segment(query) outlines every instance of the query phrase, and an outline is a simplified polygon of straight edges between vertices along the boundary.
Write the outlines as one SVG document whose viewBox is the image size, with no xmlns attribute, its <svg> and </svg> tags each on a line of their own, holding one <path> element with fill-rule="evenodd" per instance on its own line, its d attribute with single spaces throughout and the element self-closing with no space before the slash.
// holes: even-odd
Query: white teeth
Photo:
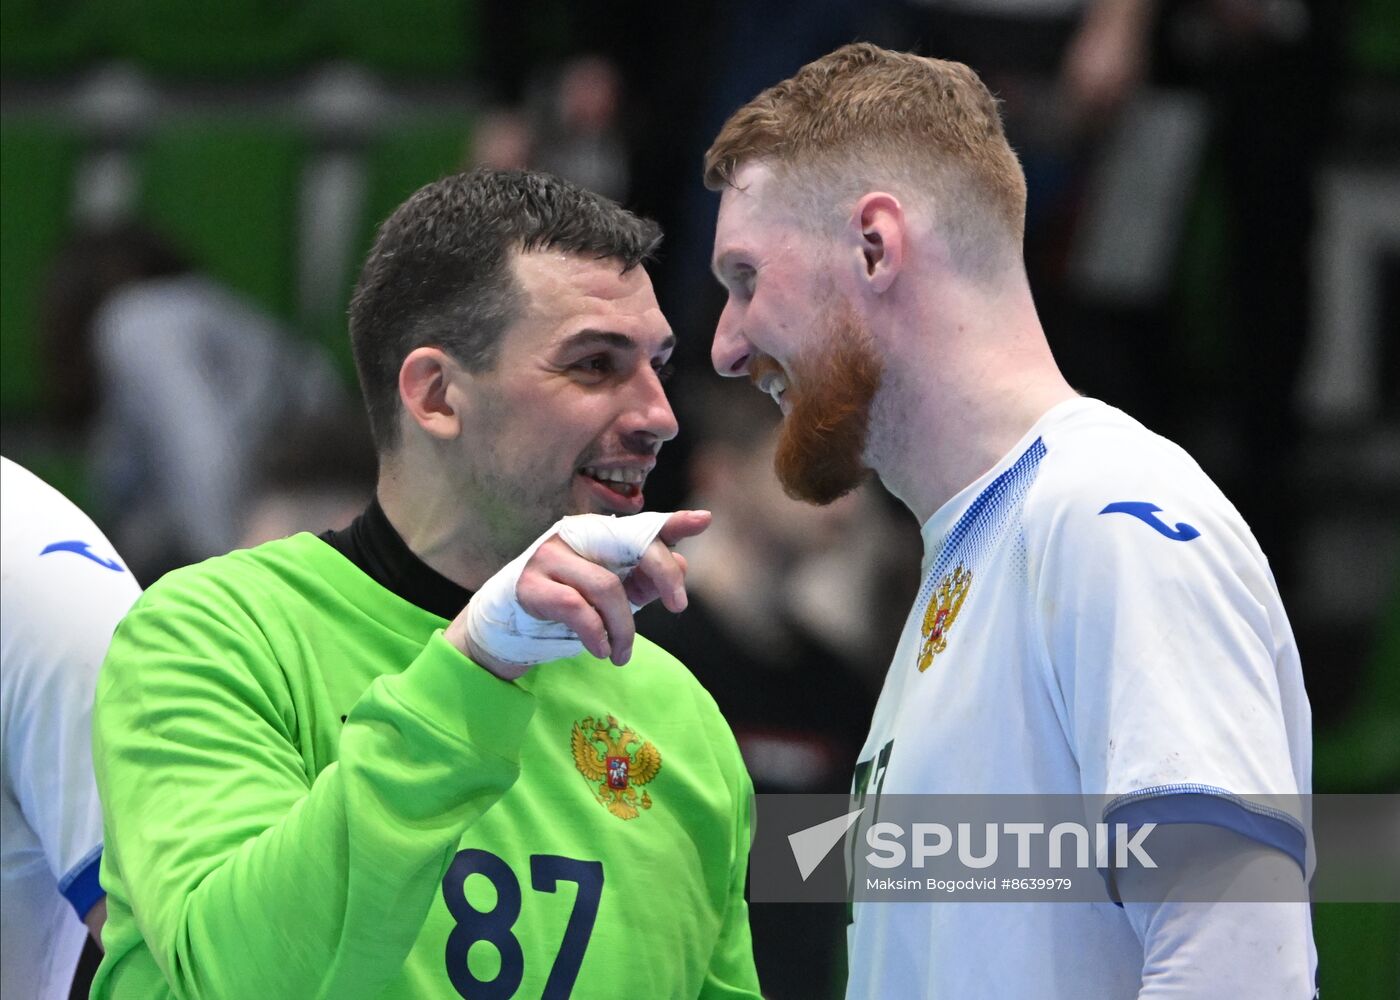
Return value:
<svg viewBox="0 0 1400 1000">
<path fill-rule="evenodd" d="M 586 467 L 580 471 L 586 475 L 597 480 L 639 484 L 644 481 L 646 473 L 639 469 L 599 469 L 591 467 Z"/>
<path fill-rule="evenodd" d="M 787 387 L 785 379 L 779 375 L 774 375 L 764 380 L 761 386 L 761 390 L 769 394 L 776 404 L 781 405 L 781 398 Z"/>
</svg>

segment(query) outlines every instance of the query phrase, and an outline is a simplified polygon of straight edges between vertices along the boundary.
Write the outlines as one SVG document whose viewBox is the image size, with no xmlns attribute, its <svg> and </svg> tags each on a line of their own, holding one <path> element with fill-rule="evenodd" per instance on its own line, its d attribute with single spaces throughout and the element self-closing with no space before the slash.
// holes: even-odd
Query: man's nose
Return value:
<svg viewBox="0 0 1400 1000">
<path fill-rule="evenodd" d="M 674 439 L 678 433 L 678 423 L 665 392 L 661 378 L 655 370 L 647 367 L 645 373 L 639 375 L 638 395 L 628 415 L 626 432 L 644 437 L 654 445 Z"/>
<path fill-rule="evenodd" d="M 726 304 L 717 325 L 712 345 L 711 358 L 714 369 L 721 375 L 727 377 L 739 377 L 747 374 L 750 363 L 755 353 L 753 346 L 742 333 L 739 311 L 734 305 L 732 297 Z"/>
</svg>

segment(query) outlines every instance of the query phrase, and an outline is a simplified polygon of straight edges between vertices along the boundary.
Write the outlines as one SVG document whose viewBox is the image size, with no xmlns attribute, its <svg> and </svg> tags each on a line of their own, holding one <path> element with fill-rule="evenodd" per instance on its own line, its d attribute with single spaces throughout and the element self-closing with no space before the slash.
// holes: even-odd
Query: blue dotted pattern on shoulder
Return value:
<svg viewBox="0 0 1400 1000">
<path fill-rule="evenodd" d="M 979 557 L 999 544 L 1012 524 L 1019 523 L 1018 515 L 1030 486 L 1034 483 L 1040 463 L 1047 451 L 1042 439 L 1038 437 L 1015 462 L 988 485 L 976 498 L 952 528 L 919 592 L 918 605 L 925 606 L 939 580 L 960 565 L 976 572 Z"/>
</svg>

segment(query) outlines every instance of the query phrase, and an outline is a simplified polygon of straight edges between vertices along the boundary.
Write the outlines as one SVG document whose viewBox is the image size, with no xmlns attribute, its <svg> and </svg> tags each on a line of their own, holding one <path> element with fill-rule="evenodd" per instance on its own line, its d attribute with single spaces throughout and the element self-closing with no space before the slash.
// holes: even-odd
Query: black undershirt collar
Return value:
<svg viewBox="0 0 1400 1000">
<path fill-rule="evenodd" d="M 389 521 L 376 497 L 350 525 L 340 530 L 328 530 L 318 536 L 338 551 L 362 571 L 386 589 L 418 607 L 448 620 L 454 619 L 471 598 L 472 593 L 438 573 L 412 552 Z"/>
</svg>

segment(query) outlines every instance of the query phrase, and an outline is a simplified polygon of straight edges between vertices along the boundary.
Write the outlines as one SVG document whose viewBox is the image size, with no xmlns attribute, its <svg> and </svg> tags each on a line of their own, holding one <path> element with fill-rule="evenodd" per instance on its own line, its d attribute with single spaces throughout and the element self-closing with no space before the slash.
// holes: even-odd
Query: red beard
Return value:
<svg viewBox="0 0 1400 1000">
<path fill-rule="evenodd" d="M 792 380 L 785 394 L 792 406 L 782 425 L 775 458 L 775 470 L 786 494 L 795 499 L 818 505 L 827 505 L 856 488 L 869 472 L 863 458 L 868 433 L 872 400 L 880 383 L 882 366 L 869 333 L 848 305 L 835 306 L 818 352 L 794 361 Z M 782 373 L 782 368 L 771 357 L 761 356 L 751 364 L 750 379 L 756 384 L 768 373 Z"/>
</svg>

